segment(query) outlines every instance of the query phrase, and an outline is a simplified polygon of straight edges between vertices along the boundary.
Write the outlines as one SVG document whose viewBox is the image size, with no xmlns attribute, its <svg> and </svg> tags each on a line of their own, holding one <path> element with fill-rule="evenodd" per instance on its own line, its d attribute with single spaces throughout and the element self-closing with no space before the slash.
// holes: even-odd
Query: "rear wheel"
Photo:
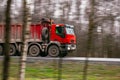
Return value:
<svg viewBox="0 0 120 80">
<path fill-rule="evenodd" d="M 36 45 L 32 45 L 29 47 L 28 54 L 28 55 L 34 57 L 39 56 L 39 55 L 41 52 L 40 48 L 38 48 L 40 47 Z"/>
<path fill-rule="evenodd" d="M 0 45 L 0 55 L 4 54 L 3 53 L 3 47 L 4 46 Z"/>
<path fill-rule="evenodd" d="M 14 44 L 10 44 L 10 51 L 9 55 L 12 56 L 16 54 L 16 48 Z"/>
<path fill-rule="evenodd" d="M 60 52 L 59 48 L 57 48 L 59 47 L 55 45 L 51 45 L 50 47 L 49 45 L 48 52 L 49 56 L 54 57 L 55 57 L 59 56 Z"/>
</svg>

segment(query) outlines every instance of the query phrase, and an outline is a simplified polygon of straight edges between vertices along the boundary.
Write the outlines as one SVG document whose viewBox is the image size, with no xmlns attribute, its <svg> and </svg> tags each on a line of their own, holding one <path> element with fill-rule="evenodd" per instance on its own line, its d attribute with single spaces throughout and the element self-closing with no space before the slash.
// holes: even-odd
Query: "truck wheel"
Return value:
<svg viewBox="0 0 120 80">
<path fill-rule="evenodd" d="M 57 48 L 59 47 L 55 45 L 51 45 L 50 47 L 49 45 L 48 52 L 49 56 L 54 57 L 55 57 L 59 56 L 60 52 L 59 48 Z"/>
<path fill-rule="evenodd" d="M 10 45 L 10 51 L 9 55 L 12 56 L 16 54 L 16 49 L 15 45 L 11 44 Z"/>
<path fill-rule="evenodd" d="M 0 55 L 4 54 L 3 53 L 3 47 L 4 46 L 0 45 Z"/>
<path fill-rule="evenodd" d="M 42 40 L 44 41 L 48 40 L 49 35 L 48 28 L 47 29 L 46 27 L 42 29 Z"/>
<path fill-rule="evenodd" d="M 28 50 L 28 55 L 32 57 L 34 57 L 39 56 L 39 55 L 41 51 L 39 47 L 40 46 L 35 45 L 31 45 Z"/>
</svg>

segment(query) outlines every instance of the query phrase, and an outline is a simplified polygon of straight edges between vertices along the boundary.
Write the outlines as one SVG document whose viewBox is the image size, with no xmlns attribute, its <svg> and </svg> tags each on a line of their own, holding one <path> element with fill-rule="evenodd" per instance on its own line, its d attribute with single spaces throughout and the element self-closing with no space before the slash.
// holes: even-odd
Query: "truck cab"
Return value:
<svg viewBox="0 0 120 80">
<path fill-rule="evenodd" d="M 76 37 L 74 31 L 74 26 L 73 25 L 63 24 L 52 24 L 50 30 L 50 34 L 49 32 L 50 36 L 50 41 L 47 52 L 48 52 L 49 55 L 53 57 L 56 56 L 61 56 L 62 57 L 67 55 L 70 51 L 74 51 L 76 48 Z M 51 48 L 49 47 L 54 46 Z"/>
</svg>

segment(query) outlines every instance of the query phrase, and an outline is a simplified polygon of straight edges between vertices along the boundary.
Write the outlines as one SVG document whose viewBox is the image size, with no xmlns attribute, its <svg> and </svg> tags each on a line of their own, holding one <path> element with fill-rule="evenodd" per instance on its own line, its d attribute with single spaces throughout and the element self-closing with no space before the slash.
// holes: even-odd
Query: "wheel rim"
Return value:
<svg viewBox="0 0 120 80">
<path fill-rule="evenodd" d="M 30 45 L 29 51 L 29 55 L 34 57 L 39 55 L 40 53 L 40 48 L 36 45 L 32 45 L 31 47 Z"/>
<path fill-rule="evenodd" d="M 53 57 L 54 57 L 58 56 L 60 52 L 59 53 L 59 48 L 57 46 L 53 45 L 51 46 L 50 46 L 48 50 L 48 54 Z"/>
<path fill-rule="evenodd" d="M 15 55 L 16 51 L 16 49 L 14 45 L 12 44 L 10 44 L 10 55 Z"/>
<path fill-rule="evenodd" d="M 0 44 L 0 55 L 2 55 L 3 49 L 3 48 Z"/>
</svg>

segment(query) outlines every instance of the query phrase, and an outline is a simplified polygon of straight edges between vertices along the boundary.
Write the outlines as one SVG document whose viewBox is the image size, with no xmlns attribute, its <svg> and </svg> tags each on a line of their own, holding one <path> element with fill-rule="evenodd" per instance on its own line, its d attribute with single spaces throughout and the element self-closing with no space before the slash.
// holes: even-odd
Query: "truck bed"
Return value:
<svg viewBox="0 0 120 80">
<path fill-rule="evenodd" d="M 13 24 L 15 25 L 11 25 L 11 29 L 10 38 L 11 36 L 10 42 L 21 42 L 22 36 L 22 25 L 18 24 Z M 30 37 L 29 41 L 39 41 L 40 43 L 41 39 L 41 34 L 42 26 L 39 24 L 31 24 L 30 27 L 30 36 L 28 37 Z M 3 43 L 4 41 L 4 24 L 0 24 L 0 43 Z"/>
</svg>

